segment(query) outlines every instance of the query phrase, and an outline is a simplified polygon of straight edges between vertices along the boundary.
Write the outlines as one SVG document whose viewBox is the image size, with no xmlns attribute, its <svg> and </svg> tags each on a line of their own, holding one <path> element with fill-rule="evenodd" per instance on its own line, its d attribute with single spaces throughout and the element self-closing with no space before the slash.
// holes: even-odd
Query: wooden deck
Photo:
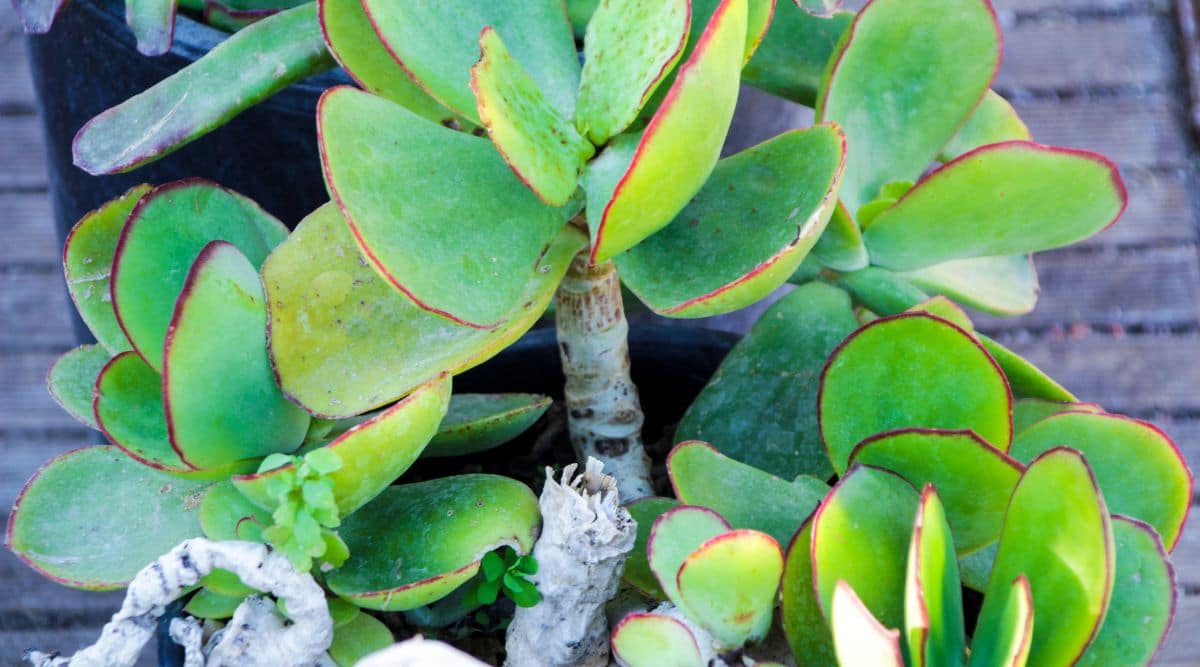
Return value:
<svg viewBox="0 0 1200 667">
<path fill-rule="evenodd" d="M 1013 101 L 1040 141 L 1103 151 L 1119 163 L 1129 186 L 1131 205 L 1121 224 L 1077 248 L 1038 255 L 1043 293 L 1036 313 L 1013 321 L 981 317 L 981 324 L 1087 399 L 1117 411 L 1156 421 L 1177 440 L 1194 468 L 1200 469 L 1200 265 L 1197 261 L 1197 149 L 1187 130 L 1176 32 L 1169 0 L 995 0 L 1005 27 L 1005 61 L 996 86 Z M 95 442 L 96 436 L 75 424 L 46 395 L 42 377 L 53 359 L 73 343 L 47 194 L 41 135 L 21 38 L 6 7 L 0 18 L 0 223 L 6 238 L 0 245 L 0 512 L 6 512 L 26 478 L 44 461 L 58 453 Z M 71 592 L 41 580 L 5 551 L 0 554 L 0 665 L 18 664 L 21 649 L 31 646 L 72 650 L 91 638 L 118 604 L 119 595 Z M 1200 666 L 1200 518 L 1191 521 L 1174 556 L 1181 590 L 1174 630 L 1156 664 Z"/>
</svg>

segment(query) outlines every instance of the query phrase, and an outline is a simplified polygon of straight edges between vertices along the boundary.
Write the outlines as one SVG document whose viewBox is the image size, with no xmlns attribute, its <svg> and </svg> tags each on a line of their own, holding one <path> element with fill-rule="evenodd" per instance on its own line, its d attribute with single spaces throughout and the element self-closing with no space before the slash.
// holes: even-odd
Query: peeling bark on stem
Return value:
<svg viewBox="0 0 1200 667">
<path fill-rule="evenodd" d="M 628 343 L 628 327 L 623 308 L 619 281 L 615 265 L 610 261 L 589 268 L 586 250 L 575 257 L 557 291 L 556 325 L 560 356 L 566 380 L 565 394 L 571 442 L 581 463 L 592 457 L 598 459 L 615 479 L 622 501 L 628 502 L 652 495 L 649 459 L 643 445 L 641 432 L 644 419 L 637 390 L 631 379 Z"/>
</svg>

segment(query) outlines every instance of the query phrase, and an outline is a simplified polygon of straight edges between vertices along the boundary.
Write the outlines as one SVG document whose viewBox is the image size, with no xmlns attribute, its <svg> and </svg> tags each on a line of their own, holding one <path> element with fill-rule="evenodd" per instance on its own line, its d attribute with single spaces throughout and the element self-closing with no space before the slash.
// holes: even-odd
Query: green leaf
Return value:
<svg viewBox="0 0 1200 667">
<path fill-rule="evenodd" d="M 874 0 L 860 12 L 833 57 L 822 86 L 816 108 L 818 120 L 839 121 L 848 136 L 849 153 L 842 196 L 852 212 L 876 197 L 884 184 L 896 180 L 915 181 L 972 112 L 989 87 L 1000 59 L 1000 32 L 989 2 L 982 0 Z"/>
<path fill-rule="evenodd" d="M 15 501 L 5 537 L 5 546 L 39 573 L 63 585 L 90 590 L 112 590 L 126 587 L 139 570 L 184 540 L 202 535 L 197 512 L 207 484 L 173 477 L 133 461 L 115 447 L 97 446 L 76 450 L 57 457 L 38 470 Z"/>
<path fill-rule="evenodd" d="M 681 621 L 664 615 L 649 613 L 632 613 L 625 616 L 613 629 L 611 641 L 614 656 L 620 664 L 630 667 L 704 667 L 704 662 L 695 637 Z"/>
<path fill-rule="evenodd" d="M 908 482 L 890 472 L 865 466 L 854 466 L 838 483 L 814 516 L 812 534 L 813 581 L 822 607 L 829 618 L 835 588 L 839 581 L 845 580 L 857 591 L 871 612 L 887 627 L 902 627 L 904 620 L 904 592 L 906 565 L 911 531 L 919 500 L 917 492 Z"/>
<path fill-rule="evenodd" d="M 127 0 L 125 10 L 126 21 L 135 37 L 138 51 L 146 56 L 155 56 L 164 54 L 170 49 L 173 37 L 176 8 L 176 0 Z"/>
<path fill-rule="evenodd" d="M 708 540 L 684 560 L 677 574 L 678 591 L 690 618 L 711 633 L 720 647 L 737 648 L 749 641 L 762 640 L 770 627 L 783 568 L 783 554 L 777 542 L 770 536 L 757 531 L 743 529 L 728 532 Z"/>
<path fill-rule="evenodd" d="M 680 568 L 690 554 L 710 539 L 729 531 L 731 527 L 719 514 L 706 508 L 683 505 L 666 511 L 655 520 L 647 542 L 647 555 L 650 568 L 668 598 L 679 607 L 686 609 L 680 596 L 677 578 Z"/>
<path fill-rule="evenodd" d="M 222 481 L 210 486 L 205 493 L 199 509 L 199 522 L 205 536 L 213 540 L 229 540 L 244 539 L 239 533 L 239 528 L 245 521 L 265 525 L 270 523 L 269 514 L 252 503 L 227 481 Z"/>
<path fill-rule="evenodd" d="M 1018 435 L 1043 419 L 1066 412 L 1084 412 L 1100 414 L 1104 412 L 1103 408 L 1097 404 L 1089 403 L 1049 401 L 1044 399 L 1026 398 L 1013 402 L 1014 433 Z"/>
<path fill-rule="evenodd" d="M 943 162 L 948 162 L 962 155 L 985 145 L 1015 140 L 1029 141 L 1032 137 L 1029 130 L 1008 101 L 990 89 L 964 125 L 950 142 L 942 150 L 938 159 Z"/>
<path fill-rule="evenodd" d="M 216 592 L 206 588 L 201 588 L 190 599 L 184 607 L 184 612 L 192 616 L 203 619 L 223 620 L 230 618 L 246 596 L 236 595 L 228 595 Z"/>
<path fill-rule="evenodd" d="M 577 40 L 582 40 L 585 34 L 587 25 L 591 17 L 594 13 L 601 0 L 566 0 L 567 11 Z"/>
<path fill-rule="evenodd" d="M 1065 246 L 1090 237 L 1114 223 L 1124 209 L 1128 198 L 1116 166 L 1108 159 L 1091 152 L 1045 146 L 1028 142 L 1010 142 L 981 148 L 948 163 L 923 180 L 905 198 L 879 216 L 863 236 L 875 265 L 900 271 L 916 270 L 951 260 L 1028 253 Z"/>
<path fill-rule="evenodd" d="M 546 206 L 520 183 L 489 141 L 433 124 L 390 102 L 347 86 L 328 90 L 318 106 L 318 121 L 326 181 L 367 259 L 387 281 L 423 308 L 464 325 L 488 329 L 502 324 L 523 300 L 526 283 L 538 275 L 541 258 L 574 211 Z"/>
<path fill-rule="evenodd" d="M 678 444 L 667 457 L 667 467 L 676 496 L 682 503 L 709 508 L 721 515 L 733 528 L 758 530 L 772 536 L 777 541 L 788 542 L 798 529 L 802 518 L 811 514 L 830 488 L 818 479 L 802 476 L 792 481 L 786 481 L 753 467 L 724 456 L 709 444 L 697 440 Z"/>
<path fill-rule="evenodd" d="M 52 398 L 69 414 L 81 423 L 94 429 L 100 429 L 94 417 L 93 401 L 94 388 L 100 373 L 110 360 L 111 354 L 108 350 L 100 345 L 82 345 L 60 356 L 51 367 L 47 375 L 47 387 Z"/>
<path fill-rule="evenodd" d="M 831 624 L 839 664 L 848 666 L 905 667 L 899 630 L 891 629 L 879 622 L 846 581 L 838 581 L 832 597 Z"/>
<path fill-rule="evenodd" d="M 575 121 L 580 131 L 598 146 L 625 129 L 637 116 L 642 107 L 679 60 L 688 38 L 691 5 L 689 0 L 668 0 L 664 2 L 648 3 L 635 0 L 608 0 L 598 4 L 588 23 L 584 45 L 584 56 Z"/>
<path fill-rule="evenodd" d="M 422 457 L 428 458 L 465 455 L 484 451 L 505 444 L 525 431 L 541 418 L 552 403 L 550 397 L 537 394 L 456 394 L 451 397 L 448 411 L 433 439 L 422 453 Z"/>
<path fill-rule="evenodd" d="M 329 475 L 339 470 L 344 466 L 344 462 L 336 449 L 321 448 L 312 451 L 305 455 L 304 460 L 309 465 L 318 473 L 324 475 Z"/>
<path fill-rule="evenodd" d="M 835 279 L 835 283 L 850 294 L 856 303 L 869 309 L 875 313 L 884 316 L 901 313 L 930 297 L 911 283 L 893 272 L 869 266 L 860 270 L 838 275 Z"/>
<path fill-rule="evenodd" d="M 648 543 L 651 532 L 657 518 L 667 511 L 680 505 L 677 500 L 668 498 L 646 497 L 634 501 L 625 506 L 637 524 L 635 544 L 627 557 L 623 574 L 624 581 L 646 594 L 659 599 L 665 599 L 666 595 L 651 569 L 648 557 Z"/>
<path fill-rule="evenodd" d="M 482 556 L 504 544 L 524 554 L 532 548 L 540 518 L 536 498 L 526 486 L 512 479 L 489 475 L 461 475 L 419 483 L 391 486 L 362 508 L 345 519 L 340 532 L 352 555 L 343 566 L 328 575 L 325 582 L 336 594 L 361 607 L 389 611 L 401 611 L 425 605 L 446 596 L 478 573 Z"/>
<path fill-rule="evenodd" d="M 1077 450 L 1054 448 L 1032 462 L 1014 492 L 975 635 L 975 647 L 1000 645 L 996 635 L 1002 633 L 1008 589 L 1017 576 L 1024 574 L 1029 580 L 1036 620 L 1029 656 L 1029 664 L 1074 664 L 1098 631 L 1112 591 L 1114 563 L 1113 535 L 1103 497 L 1087 463 Z M 981 656 L 981 664 L 995 664 Z M 982 655 L 996 655 L 994 650 Z"/>
<path fill-rule="evenodd" d="M 480 582 L 476 590 L 476 598 L 479 603 L 485 605 L 493 604 L 498 598 L 501 588 L 501 583 L 499 578 L 492 580 L 485 580 Z"/>
<path fill-rule="evenodd" d="M 832 635 L 815 592 L 812 564 L 812 515 L 804 520 L 787 548 L 781 587 L 781 619 L 784 632 L 793 655 L 799 663 L 812 667 L 837 667 Z"/>
<path fill-rule="evenodd" d="M 1006 590 L 997 593 L 1006 597 L 998 604 L 1000 616 L 986 632 L 977 626 L 969 662 L 970 667 L 1024 667 L 1028 659 L 1034 633 L 1034 601 L 1028 580 L 1025 575 L 1019 575 Z"/>
<path fill-rule="evenodd" d="M 329 203 L 308 216 L 263 266 L 263 277 L 270 304 L 270 344 L 273 363 L 285 394 L 311 412 L 328 417 L 349 417 L 392 402 L 445 371 L 458 373 L 487 359 L 527 331 L 544 312 L 572 257 L 587 244 L 584 235 L 570 226 L 561 230 L 522 289 L 522 300 L 506 314 L 507 325 L 489 331 L 461 326 L 420 308 L 392 288 L 367 264 L 336 207 Z"/>
<path fill-rule="evenodd" d="M 962 664 L 966 641 L 963 615 L 962 594 L 955 549 L 947 514 L 933 485 L 924 485 L 919 503 L 907 560 L 905 599 L 905 644 L 911 667 L 933 667 Z"/>
<path fill-rule="evenodd" d="M 742 73 L 743 82 L 784 98 L 809 106 L 814 106 L 830 58 L 855 17 L 852 11 L 836 11 L 828 18 L 817 17 L 801 9 L 787 0 L 777 0 L 774 15 L 764 39 Z"/>
<path fill-rule="evenodd" d="M 1006 381 L 997 365 L 970 334 L 944 320 L 918 313 L 883 318 L 863 327 L 846 339 L 832 356 L 823 372 L 818 404 L 820 430 L 835 471 L 845 471 L 851 450 L 864 438 L 887 430 L 914 427 L 950 430 L 969 429 L 1000 450 L 1007 451 L 1012 437 L 1011 399 Z"/>
<path fill-rule="evenodd" d="M 479 57 L 479 35 L 489 25 L 503 38 L 516 60 L 522 64 L 553 106 L 563 117 L 571 118 L 581 72 L 565 4 L 560 0 L 495 0 L 455 3 L 432 2 L 398 3 L 391 0 L 365 0 L 363 4 L 381 40 L 393 56 L 433 98 L 457 113 L 477 123 L 476 102 L 469 85 L 470 69 Z"/>
<path fill-rule="evenodd" d="M 834 473 L 820 439 L 816 418 L 816 403 L 820 371 L 834 348 L 857 327 L 848 295 L 833 287 L 815 282 L 796 289 L 765 311 L 749 332 L 727 356 L 709 382 L 685 413 L 675 434 L 675 442 L 697 439 L 712 443 L 724 454 L 788 480 L 805 473 L 825 480 Z"/>
<path fill-rule="evenodd" d="M 325 47 L 316 13 L 315 1 L 268 17 L 227 38 L 203 56 L 143 92 L 93 118 L 77 134 L 72 145 L 75 165 L 96 176 L 127 171 L 163 157 L 222 125 L 242 111 L 253 106 L 298 81 L 335 66 Z"/>
<path fill-rule="evenodd" d="M 499 152 L 520 180 L 544 202 L 552 207 L 567 204 L 576 190 L 583 165 L 594 153 L 594 147 L 548 101 L 536 83 L 508 51 L 495 29 L 489 26 L 480 35 L 480 60 L 471 68 L 471 86 L 477 98 L 479 118 Z"/>
<path fill-rule="evenodd" d="M 856 271 L 867 266 L 869 261 L 868 253 L 863 242 L 860 229 L 843 204 L 839 200 L 827 227 L 812 249 L 812 256 L 822 265 L 838 271 Z"/>
<path fill-rule="evenodd" d="M 328 649 L 329 655 L 339 667 L 352 667 L 368 654 L 390 647 L 395 640 L 389 628 L 382 622 L 369 614 L 360 613 L 348 622 L 335 628 L 332 643 Z"/>
<path fill-rule="evenodd" d="M 498 580 L 505 574 L 506 568 L 503 560 L 498 553 L 494 552 L 486 553 L 481 561 L 482 573 L 486 581 L 494 581 Z"/>
<path fill-rule="evenodd" d="M 84 216 L 72 229 L 65 241 L 63 255 L 64 272 L 68 291 L 80 316 L 99 343 L 114 354 L 132 349 L 120 326 L 113 307 L 110 284 L 114 256 L 121 233 L 131 212 L 142 197 L 151 190 L 151 186 L 143 184 L 134 187 L 122 195 Z"/>
<path fill-rule="evenodd" d="M 903 278 L 929 293 L 945 295 L 960 303 L 988 313 L 1003 316 L 1014 316 L 1029 313 L 1035 306 L 1040 288 L 1033 259 L 1030 255 L 1019 254 L 996 257 L 984 257 L 962 260 L 953 260 L 903 274 Z"/>
<path fill-rule="evenodd" d="M 747 0 L 722 0 L 687 60 L 680 66 L 675 80 L 638 141 L 637 149 L 629 158 L 626 168 L 613 170 L 621 174 L 618 180 L 590 176 L 585 179 L 592 241 L 591 262 L 597 263 L 613 258 L 667 225 L 700 189 L 715 166 L 731 120 L 737 96 L 739 73 L 744 58 L 747 20 Z"/>
<path fill-rule="evenodd" d="M 893 471 L 918 489 L 930 484 L 936 487 L 953 533 L 953 547 L 965 556 L 999 539 L 1009 498 L 1024 469 L 1022 465 L 968 431 L 943 431 L 928 429 L 900 429 L 871 436 L 856 446 L 849 461 Z"/>
<path fill-rule="evenodd" d="M 827 125 L 791 131 L 718 162 L 710 177 L 670 224 L 616 259 L 622 281 L 655 312 L 672 317 L 701 317 L 736 311 L 765 297 L 791 276 L 825 229 L 834 208 L 845 151 L 844 137 L 835 125 Z"/>
<path fill-rule="evenodd" d="M 1067 446 L 1079 451 L 1084 455 L 1103 492 L 1109 511 L 1144 521 L 1154 527 L 1169 549 L 1173 549 L 1181 535 L 1193 494 L 1192 477 L 1182 453 L 1168 435 L 1150 423 L 1118 415 L 1068 412 L 1041 420 L 1021 433 L 1013 442 L 1012 456 L 1027 463 L 1054 447 Z"/>
</svg>

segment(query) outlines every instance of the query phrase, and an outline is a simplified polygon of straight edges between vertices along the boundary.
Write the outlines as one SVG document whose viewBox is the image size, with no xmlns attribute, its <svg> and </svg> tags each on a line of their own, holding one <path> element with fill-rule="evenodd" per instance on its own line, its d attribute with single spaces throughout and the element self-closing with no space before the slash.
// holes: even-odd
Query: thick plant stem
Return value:
<svg viewBox="0 0 1200 667">
<path fill-rule="evenodd" d="M 566 378 L 565 393 L 570 437 L 579 461 L 584 462 L 593 457 L 602 462 L 607 473 L 615 477 L 622 503 L 652 495 L 649 460 L 643 445 L 641 431 L 644 419 L 637 390 L 631 379 L 628 343 L 628 324 L 625 317 L 617 271 L 611 260 L 590 268 L 585 250 L 575 257 L 557 291 L 557 334 L 562 367 Z"/>
</svg>

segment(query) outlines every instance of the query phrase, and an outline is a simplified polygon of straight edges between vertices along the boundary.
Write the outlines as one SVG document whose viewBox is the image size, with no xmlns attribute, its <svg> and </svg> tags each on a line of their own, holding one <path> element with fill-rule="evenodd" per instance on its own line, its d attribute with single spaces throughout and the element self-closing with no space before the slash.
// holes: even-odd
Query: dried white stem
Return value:
<svg viewBox="0 0 1200 667">
<path fill-rule="evenodd" d="M 200 538 L 185 541 L 140 571 L 130 585 L 121 608 L 104 627 L 97 642 L 67 658 L 30 650 L 25 657 L 37 667 L 124 667 L 134 665 L 144 644 L 152 637 L 165 606 L 216 568 L 235 572 L 247 586 L 271 594 L 284 601 L 293 623 L 285 628 L 270 602 L 258 597 L 247 598 L 237 610 L 227 630 L 214 637 L 205 662 L 209 667 L 236 664 L 242 667 L 312 666 L 320 663 L 332 640 L 333 627 L 320 586 L 308 574 L 298 572 L 283 555 L 268 551 L 265 545 L 248 542 L 215 542 Z M 186 638 L 189 660 L 196 660 L 191 628 L 179 625 L 179 637 Z"/>
<path fill-rule="evenodd" d="M 485 663 L 443 642 L 427 640 L 420 636 L 416 636 L 387 648 L 368 655 L 358 662 L 356 667 L 488 667 Z"/>
<path fill-rule="evenodd" d="M 507 665 L 514 667 L 602 666 L 608 664 L 609 648 L 605 604 L 616 594 L 627 554 L 632 550 L 636 535 L 636 523 L 621 505 L 614 479 L 602 473 L 603 465 L 594 458 L 589 458 L 584 474 L 575 477 L 576 464 L 568 465 L 563 472 L 561 482 L 556 482 L 547 468 L 547 479 L 539 503 L 543 518 L 543 531 L 533 550 L 540 569 L 532 578 L 542 595 L 542 601 L 534 607 L 517 609 L 506 638 Z"/>
<path fill-rule="evenodd" d="M 183 647 L 185 652 L 184 667 L 204 667 L 205 658 L 202 650 L 203 646 L 203 629 L 194 617 L 180 617 L 172 619 L 169 628 L 169 635 L 173 641 Z"/>
<path fill-rule="evenodd" d="M 616 267 L 611 260 L 589 268 L 586 250 L 575 257 L 557 291 L 556 325 L 561 361 L 566 380 L 565 395 L 571 440 L 579 461 L 594 457 L 603 462 L 609 474 L 616 478 L 621 496 L 626 503 L 652 494 L 649 460 L 643 445 L 641 432 L 644 420 L 637 390 L 631 379 L 628 343 L 628 325 L 624 313 Z"/>
</svg>

